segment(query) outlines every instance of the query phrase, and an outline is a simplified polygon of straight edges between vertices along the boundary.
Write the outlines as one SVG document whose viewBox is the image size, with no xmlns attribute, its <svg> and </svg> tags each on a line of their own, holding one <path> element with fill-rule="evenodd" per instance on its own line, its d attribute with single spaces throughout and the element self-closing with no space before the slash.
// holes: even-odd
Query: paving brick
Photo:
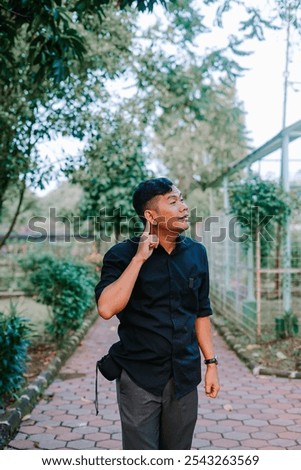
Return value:
<svg viewBox="0 0 301 470">
<path fill-rule="evenodd" d="M 109 440 L 110 438 L 110 434 L 102 432 L 96 432 L 98 433 L 93 433 L 85 435 L 85 439 L 87 440 L 91 440 L 95 442 L 99 442 L 105 440 Z"/>
<path fill-rule="evenodd" d="M 50 442 L 55 441 L 55 438 L 56 434 L 52 434 L 48 433 L 46 434 L 40 434 L 28 435 L 28 440 L 30 440 L 34 442 L 41 442 L 45 441 Z"/>
<path fill-rule="evenodd" d="M 287 429 L 290 431 L 297 432 L 301 433 L 301 424 L 292 424 L 294 425 L 287 426 Z"/>
<path fill-rule="evenodd" d="M 238 413 L 232 412 L 228 414 L 228 418 L 232 420 L 236 420 L 241 421 L 249 420 L 252 416 L 250 412 L 250 414 L 242 413 Z"/>
<path fill-rule="evenodd" d="M 270 445 L 266 445 L 268 446 L 263 447 L 262 446 L 260 450 L 283 450 L 283 448 L 281 447 L 274 446 Z"/>
<path fill-rule="evenodd" d="M 203 417 L 199 415 L 198 418 L 195 430 L 203 430 L 205 427 L 213 424 L 213 422 L 212 420 L 204 419 Z"/>
<path fill-rule="evenodd" d="M 239 443 L 237 440 L 229 439 L 221 438 L 223 439 L 218 439 L 214 440 L 214 445 L 221 449 L 234 449 L 239 447 Z"/>
<path fill-rule="evenodd" d="M 95 442 L 90 440 L 80 439 L 81 440 L 77 440 L 70 442 L 68 442 L 66 447 L 69 449 L 80 450 L 87 450 L 93 447 L 95 447 Z"/>
<path fill-rule="evenodd" d="M 290 393 L 290 397 L 291 399 L 295 399 L 301 401 L 301 393 Z"/>
<path fill-rule="evenodd" d="M 19 432 L 15 437 L 14 440 L 21 440 L 21 441 L 26 439 L 28 437 L 27 434 Z"/>
<path fill-rule="evenodd" d="M 270 422 L 273 426 L 274 425 L 286 426 L 293 425 L 295 421 L 283 418 L 276 418 L 278 419 L 270 420 Z"/>
<path fill-rule="evenodd" d="M 41 434 L 45 433 L 46 429 L 45 427 L 37 426 L 38 425 L 35 425 L 31 426 L 23 426 L 22 428 L 22 432 L 24 433 L 36 435 L 34 434 Z"/>
<path fill-rule="evenodd" d="M 121 425 L 119 424 L 114 424 L 110 426 L 104 426 L 102 427 L 102 431 L 110 434 L 117 432 L 120 432 L 121 428 Z"/>
<path fill-rule="evenodd" d="M 99 426 L 99 427 L 113 424 L 113 422 L 114 421 L 110 420 L 103 419 L 98 416 L 94 416 L 88 419 L 88 425 L 95 426 Z"/>
<path fill-rule="evenodd" d="M 237 422 L 237 425 L 232 429 L 237 432 L 241 432 L 248 433 L 248 434 L 256 432 L 260 430 L 260 428 L 258 427 L 245 425 L 239 422 Z"/>
<path fill-rule="evenodd" d="M 283 410 L 285 411 L 290 409 L 291 408 L 289 404 L 286 402 L 287 403 L 276 402 L 275 404 L 274 402 L 273 408 L 276 410 Z"/>
<path fill-rule="evenodd" d="M 296 443 L 294 440 L 286 439 L 277 438 L 270 441 L 270 443 L 271 445 L 280 446 L 285 449 L 289 448 L 292 446 L 296 445 Z"/>
<path fill-rule="evenodd" d="M 53 440 L 55 441 L 41 441 L 39 447 L 39 449 L 48 450 L 53 450 L 59 448 L 65 448 L 66 444 L 66 442 L 58 440 Z"/>
<path fill-rule="evenodd" d="M 65 441 L 71 441 L 78 440 L 82 438 L 82 436 L 81 434 L 68 430 L 70 431 L 58 432 L 60 431 L 58 428 L 56 437 L 58 440 Z"/>
<path fill-rule="evenodd" d="M 256 403 L 252 402 L 246 405 L 246 408 L 249 409 L 249 408 L 253 410 L 253 409 L 257 410 L 255 409 L 262 410 L 267 410 L 269 408 L 268 405 L 260 403 Z"/>
<path fill-rule="evenodd" d="M 68 412 L 68 411 L 73 410 L 78 410 L 79 408 L 77 404 L 64 404 L 66 405 L 61 405 L 57 407 L 57 409 L 61 410 L 65 411 L 64 410 Z"/>
<path fill-rule="evenodd" d="M 207 420 L 209 420 L 218 421 L 227 419 L 227 413 L 217 412 L 211 412 L 213 413 L 204 414 L 204 418 Z"/>
<path fill-rule="evenodd" d="M 223 437 L 226 439 L 232 439 L 238 441 L 242 441 L 246 439 L 250 438 L 250 435 L 247 433 L 235 431 L 229 431 L 231 432 L 224 433 Z"/>
<path fill-rule="evenodd" d="M 9 446 L 14 449 L 21 450 L 26 450 L 35 449 L 36 447 L 34 442 L 30 440 L 19 440 L 15 439 L 11 441 L 10 440 Z"/>
<path fill-rule="evenodd" d="M 272 439 L 276 439 L 277 437 L 278 436 L 274 433 L 268 432 L 253 432 L 252 434 L 251 432 L 251 437 L 255 439 L 259 439 L 269 441 Z"/>
<path fill-rule="evenodd" d="M 29 419 L 21 423 L 19 431 L 9 445 L 10 449 L 95 449 L 121 449 L 121 429 L 116 397 L 115 383 L 107 381 L 100 377 L 99 396 L 99 416 L 95 416 L 94 401 L 94 368 L 96 360 L 107 351 L 109 346 L 117 339 L 116 331 L 117 319 L 113 319 L 109 322 L 97 321 L 87 334 L 80 346 L 62 367 L 59 377 L 45 390 L 45 397 L 36 405 Z M 300 401 L 301 395 L 295 381 L 283 378 L 259 376 L 255 377 L 236 356 L 219 336 L 215 335 L 217 355 L 224 358 L 227 367 L 219 368 L 222 390 L 216 401 L 205 398 L 203 386 L 199 387 L 199 404 L 198 417 L 192 449 L 300 449 L 301 443 Z M 78 373 L 78 378 L 68 379 L 67 373 Z M 232 411 L 227 411 L 226 405 L 232 405 Z"/>
<path fill-rule="evenodd" d="M 206 432 L 215 432 L 221 434 L 232 431 L 234 429 L 233 426 L 230 425 L 228 426 L 224 424 L 213 424 L 211 425 L 206 427 Z"/>
<path fill-rule="evenodd" d="M 113 420 L 113 421 L 119 418 L 119 414 L 116 412 L 118 411 L 114 412 L 112 410 L 104 409 L 101 414 L 103 418 L 104 419 Z"/>
<path fill-rule="evenodd" d="M 282 431 L 284 432 L 280 432 L 278 435 L 279 438 L 288 439 L 296 440 L 301 439 L 301 433 L 297 433 L 290 431 Z"/>
<path fill-rule="evenodd" d="M 67 419 L 63 421 L 62 420 L 62 425 L 72 428 L 83 427 L 87 425 L 87 423 L 88 422 L 79 420 L 73 419 Z"/>
<path fill-rule="evenodd" d="M 74 409 L 68 410 L 68 416 L 85 416 L 89 415 L 89 410 L 81 408 L 76 408 Z"/>
<path fill-rule="evenodd" d="M 98 448 L 107 450 L 114 449 L 122 449 L 122 445 L 120 441 L 114 440 L 110 439 L 112 440 L 108 440 L 99 442 L 96 444 Z"/>
<path fill-rule="evenodd" d="M 266 423 L 265 425 L 260 427 L 259 431 L 265 432 L 269 432 L 274 433 L 278 436 L 279 432 L 286 430 L 286 428 L 281 426 L 271 425 L 268 424 L 270 423 Z"/>
<path fill-rule="evenodd" d="M 58 435 L 58 433 L 70 432 L 70 428 L 69 427 L 61 426 L 57 427 L 57 426 L 52 427 L 48 426 L 47 428 L 46 426 L 46 432 L 47 434 Z"/>
<path fill-rule="evenodd" d="M 66 413 L 62 413 L 62 410 L 55 408 L 50 410 L 46 409 L 43 414 L 49 417 L 55 417 L 59 416 L 61 419 L 62 415 L 63 417 L 67 417 L 67 415 Z"/>
<path fill-rule="evenodd" d="M 54 410 L 56 409 L 56 405 L 51 402 L 48 403 L 40 404 L 39 408 L 41 412 L 43 412 L 44 414 L 45 411 Z"/>
<path fill-rule="evenodd" d="M 253 419 L 257 419 L 261 421 L 264 420 L 267 422 L 268 422 L 272 419 L 276 419 L 276 418 L 275 414 L 273 414 L 265 412 L 264 413 L 258 412 L 260 413 L 256 412 L 253 415 Z"/>
<path fill-rule="evenodd" d="M 205 439 L 211 441 L 222 438 L 222 434 L 221 433 L 213 432 L 204 432 L 202 433 L 197 433 L 195 434 L 195 438 L 200 439 Z"/>
<path fill-rule="evenodd" d="M 209 449 L 210 447 L 210 441 L 206 439 L 203 439 L 195 438 L 193 442 L 193 444 L 195 449 Z"/>
<path fill-rule="evenodd" d="M 78 427 L 74 427 L 74 432 L 77 432 L 83 435 L 86 435 L 94 433 L 98 431 L 98 428 L 94 426 L 80 426 Z"/>
<path fill-rule="evenodd" d="M 251 449 L 255 449 L 259 450 L 265 447 L 269 444 L 267 440 L 261 439 L 247 439 L 244 441 L 242 441 L 242 445 L 246 447 Z"/>
<path fill-rule="evenodd" d="M 57 418 L 57 416 L 52 419 L 48 416 L 44 415 L 43 419 L 36 419 L 36 424 L 38 424 L 43 427 L 52 426 L 59 426 L 61 425 L 61 421 Z"/>
<path fill-rule="evenodd" d="M 225 419 L 227 420 L 222 420 L 217 423 L 217 426 L 226 426 L 229 430 L 229 428 L 233 428 L 237 426 L 239 422 L 240 423 L 242 423 L 238 420 L 237 420 Z"/>
<path fill-rule="evenodd" d="M 251 426 L 259 427 L 265 425 L 266 423 L 266 421 L 258 419 L 248 419 L 243 421 L 246 425 Z"/>
</svg>

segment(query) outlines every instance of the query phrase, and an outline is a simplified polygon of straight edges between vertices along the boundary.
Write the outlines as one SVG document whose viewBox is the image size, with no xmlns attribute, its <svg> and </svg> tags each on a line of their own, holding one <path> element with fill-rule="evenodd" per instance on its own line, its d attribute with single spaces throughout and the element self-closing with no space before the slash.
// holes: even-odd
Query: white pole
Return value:
<svg viewBox="0 0 301 470">
<path fill-rule="evenodd" d="M 247 256 L 247 271 L 248 269 L 247 276 L 247 300 L 250 301 L 255 301 L 254 290 L 254 261 L 253 246 L 253 242 L 251 242 L 248 247 Z"/>
<path fill-rule="evenodd" d="M 289 68 L 290 48 L 291 44 L 290 40 L 291 24 L 291 6 L 290 2 L 287 6 L 287 19 L 286 42 L 285 70 L 284 75 L 284 87 L 283 110 L 282 130 L 283 134 L 282 141 L 281 170 L 281 183 L 284 191 L 289 192 L 290 188 L 289 175 L 289 135 L 285 132 L 287 117 L 288 84 L 289 80 Z M 285 233 L 284 237 L 283 262 L 283 267 L 289 269 L 291 268 L 291 249 L 290 226 L 289 217 L 286 221 L 284 229 Z M 283 306 L 285 312 L 291 310 L 291 276 L 289 272 L 283 274 Z"/>
<path fill-rule="evenodd" d="M 288 151 L 289 143 L 289 136 L 285 133 L 283 137 L 282 154 L 282 184 L 283 188 L 287 193 L 289 190 L 289 155 Z M 288 217 L 286 221 L 284 229 L 285 231 L 284 237 L 283 256 L 283 266 L 286 270 L 291 268 L 291 246 L 290 223 L 290 218 Z M 284 312 L 291 311 L 291 276 L 289 272 L 283 273 L 283 300 Z"/>
<path fill-rule="evenodd" d="M 229 234 L 227 233 L 225 241 L 225 254 L 224 252 L 225 258 L 225 275 L 224 279 L 225 287 L 225 291 L 226 295 L 229 289 L 230 281 L 230 269 L 229 238 Z M 229 217 L 229 210 L 230 206 L 229 202 L 228 185 L 228 178 L 224 177 L 223 181 L 224 197 L 224 201 L 225 219 L 228 223 Z"/>
</svg>

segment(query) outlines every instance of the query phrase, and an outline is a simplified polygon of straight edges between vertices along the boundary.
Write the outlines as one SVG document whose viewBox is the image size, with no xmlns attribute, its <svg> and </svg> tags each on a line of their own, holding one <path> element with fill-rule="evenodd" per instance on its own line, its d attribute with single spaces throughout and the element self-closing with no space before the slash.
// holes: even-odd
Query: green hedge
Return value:
<svg viewBox="0 0 301 470">
<path fill-rule="evenodd" d="M 20 389 L 24 382 L 24 373 L 26 369 L 27 351 L 30 343 L 29 336 L 31 329 L 28 319 L 18 316 L 15 306 L 11 306 L 10 313 L 6 314 L 0 312 L 0 399 L 0 406 L 4 406 L 10 398 L 16 397 L 16 391 Z"/>
<path fill-rule="evenodd" d="M 65 336 L 69 331 L 78 329 L 82 324 L 86 311 L 94 305 L 94 297 L 95 275 L 92 269 L 85 265 L 79 263 L 75 263 L 69 260 L 59 259 L 52 255 L 53 254 L 34 254 L 20 261 L 21 266 L 27 274 L 26 281 L 24 288 L 28 293 L 35 296 L 37 301 L 50 307 L 51 320 L 47 323 L 46 328 L 52 339 L 59 343 L 63 340 Z"/>
</svg>

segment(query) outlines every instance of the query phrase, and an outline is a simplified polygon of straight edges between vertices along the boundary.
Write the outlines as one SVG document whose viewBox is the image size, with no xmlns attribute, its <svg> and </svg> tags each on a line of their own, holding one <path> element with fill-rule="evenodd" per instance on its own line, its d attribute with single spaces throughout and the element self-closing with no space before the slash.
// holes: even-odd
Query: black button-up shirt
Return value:
<svg viewBox="0 0 301 470">
<path fill-rule="evenodd" d="M 117 316 L 120 322 L 118 329 L 120 340 L 110 348 L 110 353 L 116 362 L 122 366 L 137 385 L 156 395 L 160 395 L 169 379 L 173 375 L 176 387 L 176 396 L 180 398 L 194 389 L 201 380 L 200 354 L 195 332 L 195 321 L 197 317 L 204 317 L 212 314 L 209 297 L 209 276 L 206 250 L 202 244 L 183 236 L 179 236 L 174 250 L 169 255 L 160 244 L 142 266 L 127 305 Z M 119 278 L 136 253 L 140 237 L 135 237 L 112 247 L 104 256 L 100 282 L 95 288 L 96 302 L 104 288 Z"/>
</svg>

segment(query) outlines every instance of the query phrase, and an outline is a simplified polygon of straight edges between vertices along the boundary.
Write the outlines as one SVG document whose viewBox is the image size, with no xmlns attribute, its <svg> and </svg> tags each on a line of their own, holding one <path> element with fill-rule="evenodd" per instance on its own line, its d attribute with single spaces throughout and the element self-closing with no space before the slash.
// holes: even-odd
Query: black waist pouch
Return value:
<svg viewBox="0 0 301 470">
<path fill-rule="evenodd" d="M 98 370 L 107 380 L 112 381 L 120 377 L 122 369 L 122 367 L 117 364 L 109 353 L 100 359 L 96 362 L 96 366 L 95 389 L 95 401 L 96 415 L 98 415 Z"/>
</svg>

